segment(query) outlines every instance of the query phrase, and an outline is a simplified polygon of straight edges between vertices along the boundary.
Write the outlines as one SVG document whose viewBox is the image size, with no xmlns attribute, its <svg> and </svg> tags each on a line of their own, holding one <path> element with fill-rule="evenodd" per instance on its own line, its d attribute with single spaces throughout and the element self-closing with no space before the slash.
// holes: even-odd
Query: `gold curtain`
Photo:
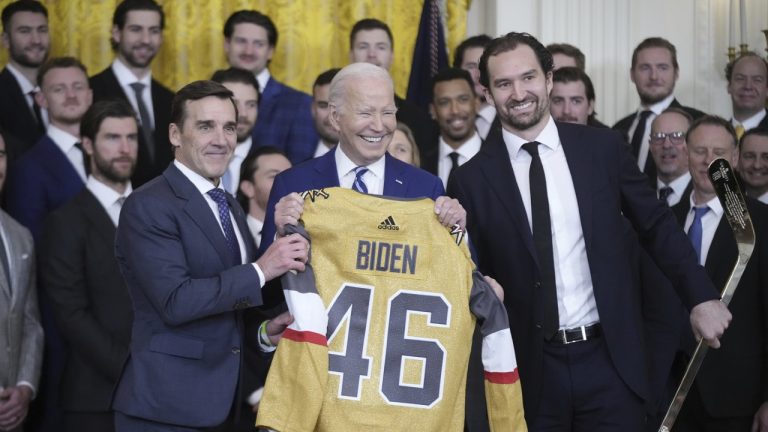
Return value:
<svg viewBox="0 0 768 432">
<path fill-rule="evenodd" d="M 377 18 L 389 24 L 394 36 L 394 62 L 391 70 L 398 94 L 405 96 L 423 1 L 408 0 L 160 0 L 166 15 L 166 25 L 162 49 L 153 63 L 153 76 L 174 90 L 191 81 L 210 77 L 213 71 L 227 66 L 223 49 L 223 25 L 229 14 L 241 9 L 256 9 L 270 16 L 278 29 L 278 41 L 276 51 L 269 70 L 277 79 L 306 92 L 310 92 L 312 83 L 319 73 L 332 67 L 341 67 L 349 63 L 349 31 L 357 20 L 367 17 Z M 89 68 L 89 74 L 95 74 L 109 65 L 113 58 L 109 40 L 113 12 L 118 0 L 42 0 L 48 9 L 52 44 L 52 56 L 71 55 L 79 58 Z M 464 38 L 466 30 L 466 18 L 470 0 L 444 0 L 447 13 L 445 29 L 449 52 Z M 0 64 L 7 62 L 7 50 L 0 50 Z M 0 0 L 0 8 L 4 7 L 12 0 Z"/>
</svg>

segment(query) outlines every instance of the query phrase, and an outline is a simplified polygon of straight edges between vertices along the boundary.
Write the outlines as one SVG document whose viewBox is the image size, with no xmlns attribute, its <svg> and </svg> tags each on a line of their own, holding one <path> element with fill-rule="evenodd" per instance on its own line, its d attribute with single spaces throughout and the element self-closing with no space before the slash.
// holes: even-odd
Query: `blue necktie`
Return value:
<svg viewBox="0 0 768 432">
<path fill-rule="evenodd" d="M 368 169 L 365 167 L 357 167 L 353 170 L 355 173 L 355 178 L 353 182 L 352 189 L 359 192 L 367 194 L 368 193 L 368 189 L 365 183 L 362 178 L 364 174 L 368 172 Z"/>
<path fill-rule="evenodd" d="M 208 191 L 207 193 L 217 204 L 220 221 L 223 229 L 227 245 L 236 263 L 240 264 L 242 261 L 240 249 L 230 216 L 229 208 L 229 204 L 226 197 L 226 192 L 219 188 L 215 188 Z"/>
<path fill-rule="evenodd" d="M 695 212 L 693 221 L 688 231 L 688 235 L 696 252 L 699 262 L 701 262 L 702 234 L 703 234 L 702 217 L 709 211 L 709 207 L 694 207 L 693 209 Z"/>
</svg>

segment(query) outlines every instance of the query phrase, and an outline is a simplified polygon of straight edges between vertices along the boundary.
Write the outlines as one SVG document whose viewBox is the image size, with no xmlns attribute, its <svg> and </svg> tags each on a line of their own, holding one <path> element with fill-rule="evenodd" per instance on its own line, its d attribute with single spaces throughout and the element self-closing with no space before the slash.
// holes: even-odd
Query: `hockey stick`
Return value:
<svg viewBox="0 0 768 432">
<path fill-rule="evenodd" d="M 731 300 L 754 249 L 755 233 L 745 200 L 731 167 L 725 159 L 716 159 L 709 165 L 708 174 L 724 210 L 724 214 L 733 232 L 737 244 L 738 252 L 737 261 L 721 294 L 721 301 L 727 306 Z M 680 411 L 703 361 L 709 347 L 700 340 L 688 365 L 684 375 L 660 427 L 658 432 L 670 432 Z"/>
</svg>

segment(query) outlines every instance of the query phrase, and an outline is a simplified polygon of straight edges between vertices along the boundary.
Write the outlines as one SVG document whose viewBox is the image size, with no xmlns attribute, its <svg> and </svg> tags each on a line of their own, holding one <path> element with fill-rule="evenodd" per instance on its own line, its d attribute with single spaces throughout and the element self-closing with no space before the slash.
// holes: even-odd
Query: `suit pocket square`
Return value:
<svg viewBox="0 0 768 432">
<path fill-rule="evenodd" d="M 149 346 L 150 351 L 155 352 L 193 359 L 202 359 L 204 348 L 204 342 L 200 340 L 184 337 L 168 333 L 160 333 L 152 336 Z"/>
</svg>

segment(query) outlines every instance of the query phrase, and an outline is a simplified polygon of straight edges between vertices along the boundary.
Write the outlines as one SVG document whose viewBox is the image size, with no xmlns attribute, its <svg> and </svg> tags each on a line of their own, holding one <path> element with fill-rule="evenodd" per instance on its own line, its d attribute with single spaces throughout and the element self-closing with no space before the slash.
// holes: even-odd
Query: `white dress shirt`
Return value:
<svg viewBox="0 0 768 432">
<path fill-rule="evenodd" d="M 492 123 L 496 116 L 496 111 L 495 107 L 491 104 L 486 103 L 478 110 L 477 115 L 475 122 L 476 128 L 479 134 L 482 139 L 486 139 L 490 130 Z"/>
<path fill-rule="evenodd" d="M 263 93 L 269 80 L 270 80 L 271 76 L 270 72 L 269 72 L 268 68 L 264 68 L 260 73 L 256 74 L 256 79 L 259 86 L 260 93 Z"/>
<path fill-rule="evenodd" d="M 650 155 L 649 153 L 650 145 L 649 141 L 652 121 L 660 114 L 672 104 L 675 95 L 671 94 L 668 97 L 661 101 L 648 107 L 640 107 L 637 111 L 632 124 L 628 132 L 628 140 L 631 141 L 640 119 L 640 113 L 646 110 L 649 110 L 653 113 L 647 117 L 645 128 L 638 155 L 638 165 L 641 171 L 644 170 L 647 159 Z"/>
<path fill-rule="evenodd" d="M 118 82 L 126 95 L 137 116 L 137 121 L 141 122 L 136 94 L 134 90 L 130 85 L 137 82 L 144 84 L 144 88 L 142 92 L 142 99 L 148 112 L 150 121 L 154 123 L 154 110 L 152 100 L 152 89 L 151 82 L 152 78 L 151 73 L 147 73 L 143 78 L 139 79 L 117 58 L 113 62 L 111 68 L 116 77 Z M 154 124 L 150 124 L 150 130 L 154 130 Z"/>
<path fill-rule="evenodd" d="M 17 69 L 10 63 L 6 63 L 6 67 L 16 80 L 22 92 L 25 96 L 25 100 L 34 117 L 34 99 L 30 92 L 36 92 L 40 91 L 36 84 L 31 82 Z M 49 119 L 47 109 L 39 106 L 44 126 L 47 128 L 49 124 Z"/>
<path fill-rule="evenodd" d="M 216 202 L 209 196 L 207 192 L 215 188 L 210 181 L 193 171 L 177 160 L 174 160 L 174 164 L 186 178 L 190 180 L 203 197 L 209 206 L 219 225 L 224 235 L 224 232 L 219 215 L 218 206 Z M 240 250 L 242 264 L 244 264 L 247 256 L 244 240 L 242 237 L 239 227 L 234 218 L 230 209 L 229 215 L 237 240 Z M 251 263 L 258 273 L 261 285 L 263 287 L 265 280 L 264 274 L 257 263 Z M 220 183 L 219 188 L 223 190 Z"/>
<path fill-rule="evenodd" d="M 767 113 L 766 109 L 763 109 L 751 117 L 747 119 L 742 122 L 740 122 L 734 118 L 731 119 L 731 122 L 734 128 L 741 124 L 745 131 L 756 128 L 765 117 L 766 117 Z"/>
<path fill-rule="evenodd" d="M 386 156 L 383 156 L 373 163 L 366 166 L 369 170 L 361 177 L 366 186 L 369 194 L 378 195 L 383 195 L 385 164 Z M 351 189 L 354 182 L 355 176 L 354 170 L 358 165 L 351 161 L 347 155 L 343 151 L 340 145 L 336 146 L 335 158 L 340 187 Z"/>
<path fill-rule="evenodd" d="M 768 204 L 768 192 L 766 192 L 756 199 L 759 201 L 763 203 Z"/>
<path fill-rule="evenodd" d="M 552 232 L 554 266 L 560 328 L 571 328 L 595 323 L 599 321 L 599 317 L 593 291 L 591 276 L 575 190 L 569 168 L 554 120 L 550 117 L 546 126 L 535 140 L 539 142 L 539 152 L 545 174 Z M 514 174 L 525 208 L 531 230 L 531 203 L 529 173 L 532 157 L 522 147 L 527 141 L 503 129 L 503 138 L 510 156 Z"/>
<path fill-rule="evenodd" d="M 685 172 L 684 174 L 671 182 L 667 184 L 657 178 L 657 197 L 659 191 L 664 187 L 668 186 L 672 188 L 672 193 L 667 198 L 668 206 L 672 207 L 678 203 L 682 198 L 686 188 L 691 180 L 690 172 Z"/>
<path fill-rule="evenodd" d="M 238 143 L 234 150 L 232 158 L 229 164 L 226 176 L 228 177 L 225 185 L 223 185 L 228 192 L 234 196 L 239 188 L 241 167 L 242 163 L 247 156 L 252 146 L 252 138 L 249 136 L 246 140 L 241 143 Z"/>
<path fill-rule="evenodd" d="M 334 147 L 332 146 L 330 147 L 329 148 L 321 138 L 318 142 L 317 146 L 314 153 L 313 158 L 316 158 L 324 155 Z"/>
<path fill-rule="evenodd" d="M 458 153 L 458 165 L 461 166 L 477 154 L 480 150 L 482 142 L 479 134 L 476 132 L 468 140 L 455 150 L 446 143 L 441 134 L 439 141 L 438 170 L 438 175 L 442 181 L 444 187 L 446 187 L 452 166 L 452 161 L 449 155 L 453 152 Z"/>
<path fill-rule="evenodd" d="M 49 125 L 46 133 L 48 136 L 67 157 L 73 167 L 84 182 L 86 181 L 86 174 L 83 153 L 75 144 L 81 141 L 80 139 L 59 128 L 54 125 Z"/>
<path fill-rule="evenodd" d="M 718 198 L 715 197 L 703 205 L 709 207 L 710 211 L 704 214 L 701 219 L 702 225 L 702 239 L 700 260 L 699 264 L 704 266 L 708 255 L 708 251 L 711 245 L 718 225 L 723 215 L 724 211 Z M 693 198 L 693 194 L 690 195 L 690 209 L 685 221 L 684 229 L 687 234 L 694 220 L 695 210 L 695 204 Z"/>
<path fill-rule="evenodd" d="M 247 223 L 251 234 L 253 238 L 257 248 L 260 247 L 261 236 L 264 222 L 260 220 L 249 214 L 247 217 Z"/>
<path fill-rule="evenodd" d="M 87 189 L 95 196 L 97 200 L 107 212 L 116 228 L 118 225 L 119 217 L 122 206 L 121 200 L 122 201 L 129 196 L 132 191 L 132 187 L 130 182 L 128 182 L 125 192 L 121 194 L 92 176 L 93 175 L 89 175 L 86 184 Z"/>
</svg>

